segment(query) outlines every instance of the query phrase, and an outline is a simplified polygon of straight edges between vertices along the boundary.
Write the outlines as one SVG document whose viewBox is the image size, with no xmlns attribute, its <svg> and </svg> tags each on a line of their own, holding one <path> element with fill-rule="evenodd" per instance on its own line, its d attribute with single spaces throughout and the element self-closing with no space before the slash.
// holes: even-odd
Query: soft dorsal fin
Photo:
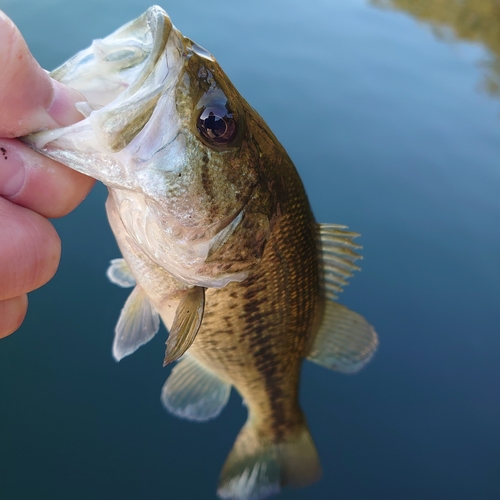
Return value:
<svg viewBox="0 0 500 500">
<path fill-rule="evenodd" d="M 112 283 L 124 288 L 132 287 L 137 283 L 125 259 L 122 258 L 112 259 L 106 273 L 107 277 Z"/>
<path fill-rule="evenodd" d="M 231 385 L 221 379 L 210 370 L 202 365 L 192 356 L 185 354 L 172 370 L 162 389 L 161 400 L 165 408 L 176 416 L 190 420 L 205 421 L 217 417 L 226 405 L 230 395 Z"/>
<path fill-rule="evenodd" d="M 335 302 L 326 299 L 322 322 L 318 330 L 307 359 L 327 368 L 346 373 L 354 373 L 361 369 L 372 357 L 378 345 L 378 338 L 374 329 L 362 316 Z"/>
<path fill-rule="evenodd" d="M 177 360 L 187 351 L 194 341 L 201 324 L 203 318 L 205 301 L 205 288 L 196 286 L 188 289 L 178 305 L 168 339 L 166 343 L 167 347 L 164 362 L 164 366 L 173 361 Z"/>
<path fill-rule="evenodd" d="M 320 279 L 326 297 L 330 299 L 335 299 L 342 289 L 347 283 L 346 279 L 352 276 L 352 272 L 360 269 L 353 262 L 362 257 L 354 251 L 362 247 L 354 243 L 353 239 L 359 236 L 359 234 L 347 231 L 345 226 L 330 224 L 317 224 L 317 244 L 319 256 L 320 270 Z"/>
<path fill-rule="evenodd" d="M 140 347 L 152 339 L 159 329 L 159 315 L 154 309 L 144 290 L 137 284 L 128 298 L 122 310 L 117 324 L 115 330 L 115 334 L 112 351 L 114 358 L 118 361 L 134 352 Z"/>
</svg>

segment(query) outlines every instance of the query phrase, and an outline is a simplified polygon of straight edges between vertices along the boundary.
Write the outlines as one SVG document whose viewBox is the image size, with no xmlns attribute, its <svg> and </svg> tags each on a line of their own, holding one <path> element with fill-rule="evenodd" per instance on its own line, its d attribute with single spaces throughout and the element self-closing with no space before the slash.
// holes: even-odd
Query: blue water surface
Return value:
<svg viewBox="0 0 500 500">
<path fill-rule="evenodd" d="M 485 61 L 493 56 L 481 44 L 436 36 L 436 30 L 402 10 L 382 9 L 364 0 L 256 0 L 252 2 L 185 0 L 170 0 L 163 5 L 181 31 L 214 54 L 242 94 L 259 111 L 291 155 L 303 179 L 318 221 L 345 224 L 362 235 L 362 273 L 357 273 L 339 301 L 364 315 L 380 333 L 380 349 L 370 365 L 355 377 L 337 374 L 306 363 L 303 371 L 301 400 L 323 463 L 324 479 L 307 489 L 283 491 L 283 500 L 500 499 L 500 306 L 500 194 L 500 100 L 484 91 Z M 188 423 L 166 414 L 159 401 L 159 391 L 170 369 L 162 369 L 165 331 L 134 355 L 117 364 L 110 356 L 114 325 L 128 292 L 111 285 L 104 276 L 109 260 L 120 255 L 104 214 L 105 189 L 100 184 L 74 213 L 54 223 L 64 243 L 60 269 L 50 284 L 31 294 L 28 317 L 19 332 L 0 342 L 0 496 L 1 500 L 213 499 L 220 468 L 247 414 L 236 393 L 219 419 L 205 424 Z M 0 6 L 19 26 L 37 60 L 50 70 L 78 51 L 143 12 L 150 4 L 143 0 L 0 0 Z"/>
</svg>

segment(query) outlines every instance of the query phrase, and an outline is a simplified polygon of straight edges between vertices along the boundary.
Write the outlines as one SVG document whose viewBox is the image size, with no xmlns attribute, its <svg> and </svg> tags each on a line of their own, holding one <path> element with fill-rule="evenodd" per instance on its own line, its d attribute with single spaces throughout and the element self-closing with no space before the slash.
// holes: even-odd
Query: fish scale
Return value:
<svg viewBox="0 0 500 500">
<path fill-rule="evenodd" d="M 308 205 L 297 203 L 298 198 L 291 196 L 290 203 L 281 204 L 284 214 L 273 228 L 259 267 L 249 278 L 240 284 L 232 284 L 207 296 L 205 317 L 190 353 L 223 378 L 230 380 L 244 398 L 253 418 L 260 422 L 259 433 L 270 436 L 272 441 L 279 442 L 287 432 L 292 432 L 304 422 L 298 403 L 298 389 L 300 366 L 310 339 L 319 296 L 317 251 L 311 232 L 314 222 Z M 220 331 L 220 318 L 224 313 L 230 327 Z M 212 296 L 216 302 L 212 306 Z M 293 169 L 291 162 L 287 167 Z"/>
<path fill-rule="evenodd" d="M 358 371 L 372 358 L 379 341 L 374 329 L 363 317 L 334 301 L 356 267 L 358 245 L 352 241 L 357 235 L 336 224 L 316 224 L 302 182 L 286 151 L 255 110 L 243 99 L 210 53 L 182 35 L 160 7 L 152 7 L 143 15 L 82 51 L 50 75 L 81 93 L 83 102 L 75 104 L 85 119 L 68 127 L 35 133 L 23 140 L 36 150 L 98 180 L 108 186 L 107 215 L 123 258 L 113 260 L 106 274 L 113 283 L 123 287 L 134 287 L 120 314 L 113 343 L 113 355 L 118 362 L 148 342 L 158 332 L 160 317 L 169 331 L 164 364 L 177 361 L 161 390 L 162 405 L 176 416 L 202 422 L 219 416 L 235 387 L 248 408 L 248 416 L 221 471 L 217 495 L 226 500 L 258 500 L 279 492 L 282 486 L 306 486 L 319 478 L 321 471 L 319 458 L 298 400 L 300 372 L 304 359 L 347 374 Z"/>
</svg>

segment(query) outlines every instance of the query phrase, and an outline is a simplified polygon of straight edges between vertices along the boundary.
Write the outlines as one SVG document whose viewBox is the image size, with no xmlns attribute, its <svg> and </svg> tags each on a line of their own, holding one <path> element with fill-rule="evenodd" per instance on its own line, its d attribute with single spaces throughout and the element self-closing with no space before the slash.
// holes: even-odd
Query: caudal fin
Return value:
<svg viewBox="0 0 500 500">
<path fill-rule="evenodd" d="M 279 492 L 282 486 L 290 485 L 296 487 L 305 486 L 319 479 L 321 475 L 321 467 L 315 446 L 306 425 L 297 432 L 278 443 L 263 439 L 258 435 L 257 429 L 248 421 L 241 431 L 223 467 L 219 481 L 218 494 L 221 499 L 242 500 L 261 500 Z"/>
</svg>

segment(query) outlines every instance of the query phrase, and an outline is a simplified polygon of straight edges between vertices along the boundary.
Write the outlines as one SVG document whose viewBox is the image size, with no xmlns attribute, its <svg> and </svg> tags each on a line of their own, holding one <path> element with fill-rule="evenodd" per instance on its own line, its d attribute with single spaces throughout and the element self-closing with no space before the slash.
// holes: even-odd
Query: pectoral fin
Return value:
<svg viewBox="0 0 500 500">
<path fill-rule="evenodd" d="M 188 290 L 179 303 L 170 332 L 169 337 L 166 343 L 167 347 L 164 362 L 164 366 L 173 361 L 181 357 L 189 348 L 192 344 L 200 327 L 203 317 L 205 301 L 205 288 L 201 287 L 193 287 Z"/>
<path fill-rule="evenodd" d="M 131 354 L 154 337 L 159 328 L 159 315 L 154 309 L 151 303 L 143 289 L 137 285 L 128 298 L 122 310 L 117 324 L 115 330 L 115 334 L 112 351 L 114 358 L 118 361 Z"/>
<path fill-rule="evenodd" d="M 135 279 L 130 270 L 126 261 L 122 258 L 118 258 L 112 260 L 106 272 L 107 277 L 112 283 L 124 288 L 133 287 L 136 283 Z"/>
<path fill-rule="evenodd" d="M 161 400 L 166 409 L 178 417 L 196 421 L 205 421 L 217 417 L 226 405 L 230 395 L 231 384 L 223 381 L 210 370 L 201 365 L 198 361 L 187 353 L 173 369 L 162 389 Z"/>
<path fill-rule="evenodd" d="M 360 315 L 337 303 L 327 300 L 322 321 L 307 359 L 327 368 L 346 373 L 354 373 L 361 369 L 372 357 L 378 345 L 378 337 L 372 326 Z"/>
</svg>

